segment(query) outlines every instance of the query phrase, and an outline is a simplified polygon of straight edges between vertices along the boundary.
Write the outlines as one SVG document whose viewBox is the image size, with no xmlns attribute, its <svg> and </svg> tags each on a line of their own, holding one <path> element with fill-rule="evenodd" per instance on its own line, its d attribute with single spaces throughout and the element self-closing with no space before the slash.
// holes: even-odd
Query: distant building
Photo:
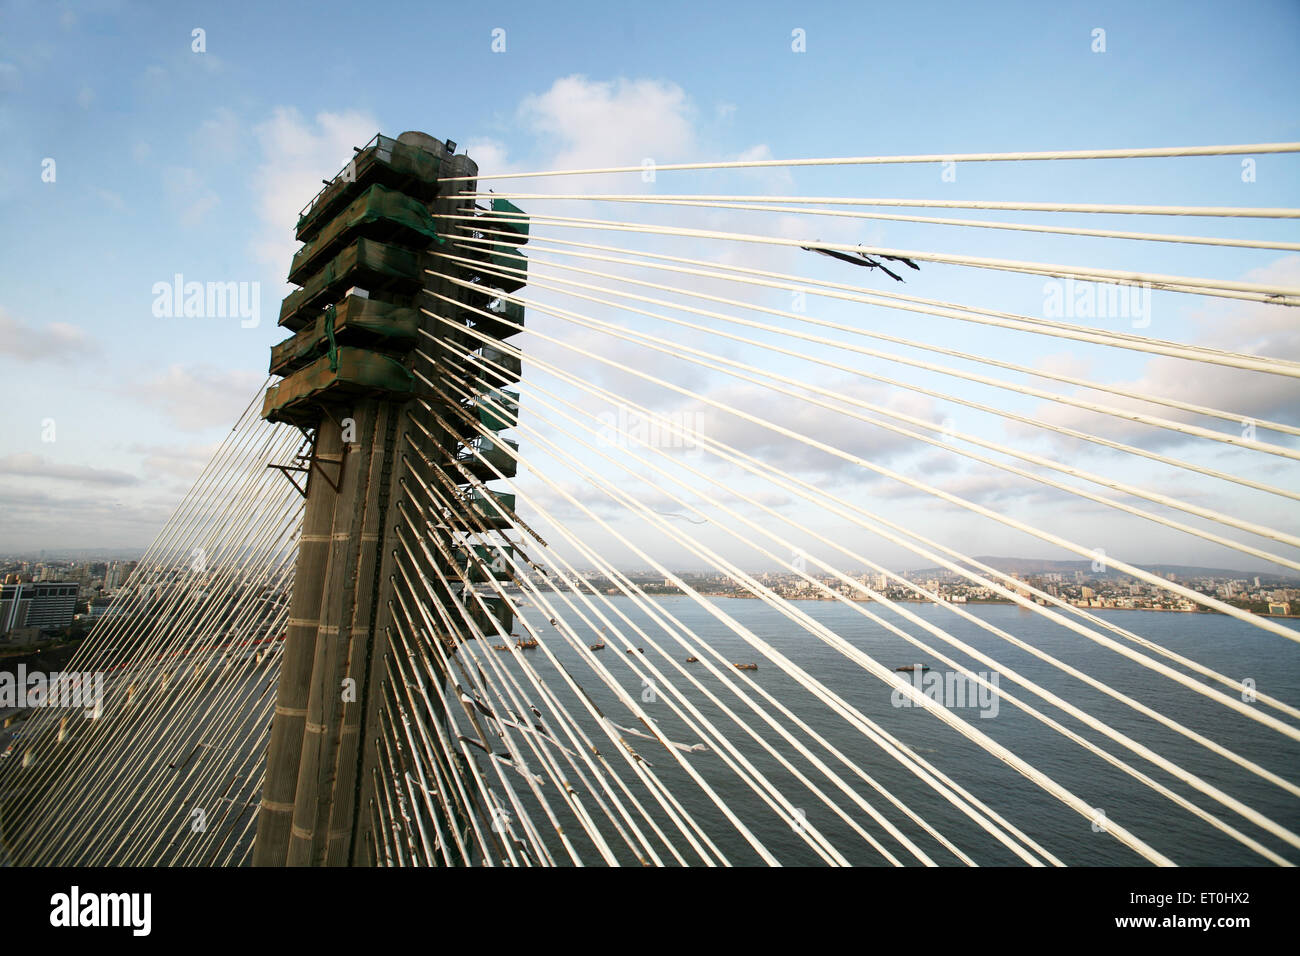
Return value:
<svg viewBox="0 0 1300 956">
<path fill-rule="evenodd" d="M 23 646 L 35 644 L 41 640 L 41 629 L 33 627 L 25 627 L 12 629 L 4 638 L 10 645 Z"/>
<path fill-rule="evenodd" d="M 1274 602 L 1270 601 L 1267 612 L 1271 615 L 1289 615 L 1290 611 L 1288 602 Z"/>
<path fill-rule="evenodd" d="M 120 606 L 114 606 L 114 598 L 101 596 L 91 599 L 88 603 L 86 616 L 89 620 L 94 621 L 102 617 L 118 614 L 122 611 Z"/>
<path fill-rule="evenodd" d="M 104 588 L 110 591 L 115 590 L 124 584 L 135 562 L 112 561 L 108 566 L 105 575 Z"/>
<path fill-rule="evenodd" d="M 63 581 L 9 584 L 0 586 L 0 636 L 18 628 L 58 629 L 69 626 L 74 618 L 79 587 L 76 582 Z"/>
</svg>

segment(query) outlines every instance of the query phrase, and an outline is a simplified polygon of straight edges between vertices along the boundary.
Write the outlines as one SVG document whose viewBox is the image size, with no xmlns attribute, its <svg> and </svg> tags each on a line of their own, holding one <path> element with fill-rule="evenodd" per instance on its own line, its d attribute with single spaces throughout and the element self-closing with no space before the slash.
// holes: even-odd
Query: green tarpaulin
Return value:
<svg viewBox="0 0 1300 956">
<path fill-rule="evenodd" d="M 321 412 L 313 407 L 317 402 L 347 397 L 373 397 L 396 398 L 411 394 L 414 386 L 414 375 L 394 358 L 358 348 L 345 347 L 338 350 L 338 369 L 332 370 L 329 356 L 324 356 L 294 373 L 268 390 L 264 398 L 263 417 L 269 421 L 294 423 L 318 420 Z"/>
<path fill-rule="evenodd" d="M 297 238 L 304 242 L 310 240 L 335 212 L 371 184 L 380 183 L 425 200 L 431 199 L 436 193 L 441 164 L 440 158 L 422 149 L 378 134 L 354 158 L 312 201 L 301 214 L 297 226 Z"/>
<path fill-rule="evenodd" d="M 301 248 L 293 258 L 288 278 L 290 282 L 300 285 L 321 263 L 334 255 L 353 238 L 358 235 L 422 249 L 438 239 L 434 221 L 426 206 L 418 200 L 378 184 L 367 189 L 326 223 L 317 236 Z"/>
<path fill-rule="evenodd" d="M 316 311 L 337 300 L 350 286 L 358 286 L 372 292 L 390 290 L 411 294 L 423 285 L 423 270 L 421 254 L 368 239 L 358 239 L 306 280 L 304 287 L 291 293 L 283 301 L 278 325 L 297 331 L 316 318 Z"/>
<path fill-rule="evenodd" d="M 368 299 L 353 295 L 346 298 L 334 311 L 334 339 L 342 345 L 372 344 L 382 350 L 403 351 L 411 348 L 417 339 L 422 319 L 417 310 L 374 299 Z M 326 314 L 322 314 L 292 337 L 272 347 L 270 369 L 271 374 L 285 375 L 326 353 L 329 342 Z"/>
</svg>

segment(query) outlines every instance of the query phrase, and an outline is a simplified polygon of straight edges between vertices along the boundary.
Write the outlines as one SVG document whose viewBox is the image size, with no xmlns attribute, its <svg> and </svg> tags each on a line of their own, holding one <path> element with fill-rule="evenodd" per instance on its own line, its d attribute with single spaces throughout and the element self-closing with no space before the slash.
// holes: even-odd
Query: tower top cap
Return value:
<svg viewBox="0 0 1300 956">
<path fill-rule="evenodd" d="M 438 140 L 426 133 L 418 131 L 407 131 L 400 134 L 397 138 L 398 142 L 416 147 L 440 156 L 449 146 L 442 141 Z"/>
</svg>

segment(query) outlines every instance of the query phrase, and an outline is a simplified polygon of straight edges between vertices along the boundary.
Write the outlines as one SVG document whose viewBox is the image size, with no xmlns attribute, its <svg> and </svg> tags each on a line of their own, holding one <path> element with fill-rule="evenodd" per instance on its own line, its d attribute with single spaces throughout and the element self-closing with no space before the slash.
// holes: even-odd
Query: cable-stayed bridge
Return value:
<svg viewBox="0 0 1300 956">
<path fill-rule="evenodd" d="M 1266 329 L 1293 323 L 1300 287 L 1270 262 L 1298 250 L 1292 208 L 681 192 L 546 191 L 549 185 L 647 173 L 644 166 L 485 175 L 452 143 L 411 132 L 370 140 L 303 210 L 270 378 L 249 405 L 67 669 L 104 679 L 94 712 L 32 705 L 13 754 L 0 765 L 0 838 L 11 862 L 40 865 L 709 865 L 810 863 L 916 865 L 1239 862 L 1290 865 L 1300 858 L 1300 666 L 1294 622 L 1144 564 L 1130 549 L 1148 536 L 1290 575 L 1300 571 L 1296 420 L 1259 417 L 1260 394 L 1294 388 L 1300 364 L 1261 334 L 1221 348 L 1184 323 L 1151 322 L 1151 297 L 1254 310 Z M 660 164 L 651 177 L 733 170 L 989 164 L 1184 163 L 1300 152 L 1287 144 Z M 1058 554 L 1176 614 L 1118 614 L 1126 605 L 1014 572 L 957 545 L 963 526 Z M 1102 262 L 1134 262 L 1146 248 L 1187 269 L 1136 269 L 988 256 L 988 235 L 1096 240 Z M 921 296 L 924 277 L 949 267 L 973 278 L 1022 276 L 1041 309 Z M 821 239 L 886 222 L 935 239 L 917 249 Z M 1200 267 L 1228 248 L 1261 256 L 1246 278 L 1205 278 Z M 1044 361 L 1008 342 L 1029 342 L 1052 355 L 1106 355 L 1099 363 Z M 1097 516 L 1098 535 L 1085 539 L 1065 528 L 1070 515 Z M 935 572 L 902 576 L 886 550 Z M 917 527 L 917 502 L 953 520 Z M 803 270 L 764 268 L 796 252 Z M 536 188 L 492 191 L 498 178 Z"/>
</svg>

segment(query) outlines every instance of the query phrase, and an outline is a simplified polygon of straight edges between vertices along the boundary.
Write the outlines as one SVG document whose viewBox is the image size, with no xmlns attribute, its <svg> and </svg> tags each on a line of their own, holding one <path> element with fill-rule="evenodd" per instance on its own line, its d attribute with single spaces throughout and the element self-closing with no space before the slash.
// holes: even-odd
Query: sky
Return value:
<svg viewBox="0 0 1300 956">
<path fill-rule="evenodd" d="M 486 174 L 721 160 L 1266 143 L 1298 140 L 1300 4 L 1279 3 L 833 4 L 479 4 L 0 3 L 0 324 L 0 554 L 71 548 L 143 548 L 155 535 L 237 416 L 264 385 L 299 210 L 373 133 L 420 130 L 461 143 Z M 1072 555 L 719 410 L 697 396 L 728 404 L 1033 524 L 1138 561 L 1268 569 L 1268 562 L 1080 501 L 757 385 L 600 334 L 539 308 L 529 312 L 526 379 L 596 416 L 618 413 L 553 372 L 557 368 L 682 420 L 820 488 L 971 553 L 1067 558 Z M 760 350 L 561 291 L 570 264 L 790 312 L 791 293 L 555 254 L 532 254 L 530 297 L 584 316 L 660 336 L 863 400 L 1295 533 L 1297 513 L 1257 494 L 863 377 L 862 370 L 1296 490 L 1295 464 L 1126 423 L 846 350 L 858 345 L 973 370 L 976 366 L 767 313 L 745 313 L 778 331 L 725 327 L 842 367 Z M 1245 177 L 1242 157 L 1035 163 L 958 163 L 947 178 L 939 164 L 659 173 L 496 179 L 481 186 L 554 195 L 639 192 L 1266 206 L 1300 206 L 1300 159 L 1260 154 Z M 542 198 L 518 201 L 528 212 L 1300 286 L 1300 254 L 867 221 Z M 829 321 L 1294 424 L 1299 403 L 1291 381 L 811 296 L 806 313 Z M 1039 316 L 1048 297 L 1043 278 L 926 263 L 903 284 L 788 247 L 534 225 L 533 235 L 721 262 Z M 562 419 L 541 401 L 524 404 L 524 422 L 562 444 L 556 459 L 536 440 L 520 479 L 527 516 L 540 509 L 631 566 L 645 563 L 565 496 L 572 492 L 635 539 L 645 530 L 583 483 L 583 467 L 608 477 L 666 516 L 684 505 L 556 431 Z M 1127 315 L 1094 322 L 1155 337 L 1300 360 L 1300 328 L 1291 309 L 1156 291 L 1138 325 Z M 656 459 L 696 490 L 723 485 L 732 505 L 762 521 L 761 502 L 816 532 L 837 534 L 842 522 L 803 499 L 687 449 L 668 449 Z M 925 215 L 1297 241 L 1293 222 L 893 209 Z M 257 283 L 256 307 L 241 318 L 158 315 L 156 284 L 185 281 Z M 854 545 L 889 565 L 928 564 L 865 532 Z M 733 549 L 724 528 L 692 522 L 676 527 Z M 690 567 L 698 558 L 663 540 L 663 561 Z M 635 292 L 722 311 L 724 306 L 642 287 Z M 677 386 L 659 386 L 593 356 L 611 358 Z M 833 343 L 792 342 L 789 329 L 827 336 Z"/>
</svg>

